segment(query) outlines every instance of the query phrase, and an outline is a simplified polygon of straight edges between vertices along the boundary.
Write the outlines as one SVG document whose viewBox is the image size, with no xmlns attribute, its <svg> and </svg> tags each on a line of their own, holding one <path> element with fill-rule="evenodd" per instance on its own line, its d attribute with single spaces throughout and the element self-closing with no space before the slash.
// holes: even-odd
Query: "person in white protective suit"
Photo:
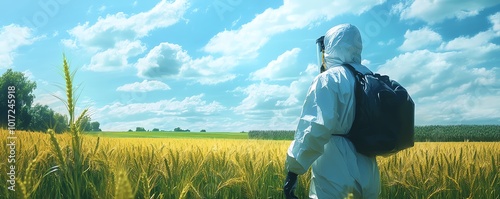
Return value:
<svg viewBox="0 0 500 199">
<path fill-rule="evenodd" d="M 287 152 L 286 167 L 288 172 L 284 187 L 285 197 L 290 198 L 296 198 L 293 193 L 297 183 L 297 175 L 304 174 L 312 165 L 312 171 L 309 198 L 346 198 L 350 196 L 357 198 L 377 198 L 380 192 L 380 179 L 378 166 L 375 157 L 370 157 L 357 153 L 352 143 L 346 138 L 338 135 L 347 134 L 354 120 L 355 108 L 355 101 L 354 90 L 356 79 L 354 75 L 341 64 L 349 63 L 358 71 L 365 74 L 371 72 L 368 68 L 361 64 L 362 41 L 359 30 L 355 26 L 348 24 L 343 24 L 334 27 L 327 31 L 322 41 L 318 40 L 318 44 L 324 46 L 324 51 L 319 53 L 321 64 L 321 72 L 314 80 L 307 94 L 294 138 Z"/>
</svg>

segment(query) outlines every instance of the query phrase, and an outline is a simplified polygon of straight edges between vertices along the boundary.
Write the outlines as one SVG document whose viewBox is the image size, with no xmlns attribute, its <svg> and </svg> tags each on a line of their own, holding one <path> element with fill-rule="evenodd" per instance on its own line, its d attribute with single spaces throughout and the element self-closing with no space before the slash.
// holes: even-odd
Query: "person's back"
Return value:
<svg viewBox="0 0 500 199">
<path fill-rule="evenodd" d="M 352 73 L 342 65 L 347 63 L 353 66 L 358 72 L 367 73 L 371 71 L 361 64 L 361 57 L 362 45 L 360 33 L 356 27 L 349 24 L 343 24 L 334 27 L 327 32 L 324 38 L 324 47 L 322 73 L 315 78 L 308 92 L 305 100 L 294 140 L 287 151 L 286 167 L 289 172 L 284 189 L 286 195 L 293 191 L 292 185 L 295 174 L 304 174 L 312 165 L 312 176 L 309 197 L 314 198 L 346 198 L 351 194 L 356 198 L 377 198 L 380 191 L 380 180 L 378 167 L 375 157 L 368 157 L 358 153 L 348 139 L 338 135 L 343 135 L 348 133 L 354 120 L 355 106 L 354 86 L 356 79 Z"/>
</svg>

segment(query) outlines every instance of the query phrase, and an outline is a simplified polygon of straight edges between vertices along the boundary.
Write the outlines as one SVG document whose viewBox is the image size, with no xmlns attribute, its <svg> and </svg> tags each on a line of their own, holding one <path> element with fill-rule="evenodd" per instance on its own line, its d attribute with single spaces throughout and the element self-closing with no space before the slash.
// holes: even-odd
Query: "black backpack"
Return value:
<svg viewBox="0 0 500 199">
<path fill-rule="evenodd" d="M 350 130 L 347 135 L 342 135 L 350 140 L 353 144 L 357 152 L 369 156 L 385 156 L 390 155 L 411 147 L 414 145 L 414 103 L 406 89 L 394 80 L 390 80 L 388 76 L 377 74 L 363 74 L 355 70 L 351 65 L 345 64 L 344 66 L 350 70 L 358 80 L 355 86 L 355 97 L 356 101 L 355 114 L 355 118 Z"/>
</svg>

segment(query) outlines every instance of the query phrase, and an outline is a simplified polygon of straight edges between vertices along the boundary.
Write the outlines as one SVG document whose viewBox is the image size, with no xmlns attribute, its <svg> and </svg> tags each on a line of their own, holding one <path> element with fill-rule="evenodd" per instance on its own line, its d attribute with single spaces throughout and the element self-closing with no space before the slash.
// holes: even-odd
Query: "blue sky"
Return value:
<svg viewBox="0 0 500 199">
<path fill-rule="evenodd" d="M 318 72 L 316 60 L 315 40 L 333 26 L 343 23 L 351 23 L 357 26 L 362 34 L 364 47 L 362 55 L 363 63 L 375 72 L 389 75 L 407 88 L 416 104 L 416 125 L 451 124 L 500 124 L 500 82 L 500 3 L 496 0 L 476 0 L 436 1 L 424 0 L 402 1 L 302 1 L 298 0 L 272 1 L 256 4 L 252 1 L 234 0 L 119 1 L 21 0 L 0 3 L 0 74 L 10 68 L 24 73 L 37 83 L 35 103 L 47 105 L 59 112 L 65 113 L 64 105 L 52 95 L 63 96 L 63 91 L 57 86 L 63 83 L 60 70 L 63 52 L 74 69 L 78 69 L 75 82 L 80 84 L 78 111 L 89 107 L 92 119 L 100 122 L 102 130 L 111 131 L 138 128 L 172 130 L 177 127 L 194 131 L 229 131 L 234 132 L 267 129 L 295 129 L 306 92 L 311 82 Z"/>
</svg>

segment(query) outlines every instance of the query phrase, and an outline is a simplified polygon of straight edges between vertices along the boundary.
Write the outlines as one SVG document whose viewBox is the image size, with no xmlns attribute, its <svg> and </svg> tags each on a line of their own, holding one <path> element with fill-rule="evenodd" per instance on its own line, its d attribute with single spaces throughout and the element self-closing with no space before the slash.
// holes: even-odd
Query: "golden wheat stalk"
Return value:
<svg viewBox="0 0 500 199">
<path fill-rule="evenodd" d="M 74 92 L 73 88 L 73 84 L 74 74 L 76 73 L 71 74 L 70 71 L 70 67 L 68 63 L 65 55 L 63 55 L 63 69 L 66 88 L 67 106 L 67 107 L 69 114 L 69 125 L 73 124 L 74 120 L 74 116 L 75 102 L 73 99 Z"/>
<path fill-rule="evenodd" d="M 58 164 L 61 166 L 65 166 L 66 162 L 64 158 L 64 156 L 59 143 L 56 137 L 55 136 L 55 132 L 51 129 L 49 129 L 48 132 L 50 135 L 50 139 L 52 146 L 53 146 L 56 153 L 57 161 L 58 159 Z"/>
<path fill-rule="evenodd" d="M 89 180 L 82 175 L 84 172 L 84 165 L 88 165 L 88 161 L 84 157 L 82 146 L 83 141 L 80 134 L 82 125 L 80 124 L 83 118 L 86 116 L 88 109 L 84 109 L 75 122 L 75 110 L 77 98 L 74 95 L 76 90 L 74 87 L 73 82 L 76 71 L 70 72 L 70 67 L 65 55 L 63 53 L 63 64 L 62 68 L 65 85 L 64 87 L 66 95 L 66 101 L 60 97 L 56 96 L 59 99 L 66 105 L 69 116 L 69 129 L 72 136 L 71 143 L 71 151 L 67 147 L 69 160 L 65 160 L 62 150 L 53 130 L 49 130 L 51 143 L 56 152 L 56 155 L 58 162 L 63 174 L 64 183 L 69 186 L 68 195 L 67 197 L 76 198 L 81 198 L 86 186 L 93 187 L 92 183 L 89 183 Z M 56 166 L 53 170 L 56 171 L 58 167 Z M 73 156 L 69 156 L 70 151 Z M 95 195 L 95 191 L 91 193 Z"/>
</svg>

